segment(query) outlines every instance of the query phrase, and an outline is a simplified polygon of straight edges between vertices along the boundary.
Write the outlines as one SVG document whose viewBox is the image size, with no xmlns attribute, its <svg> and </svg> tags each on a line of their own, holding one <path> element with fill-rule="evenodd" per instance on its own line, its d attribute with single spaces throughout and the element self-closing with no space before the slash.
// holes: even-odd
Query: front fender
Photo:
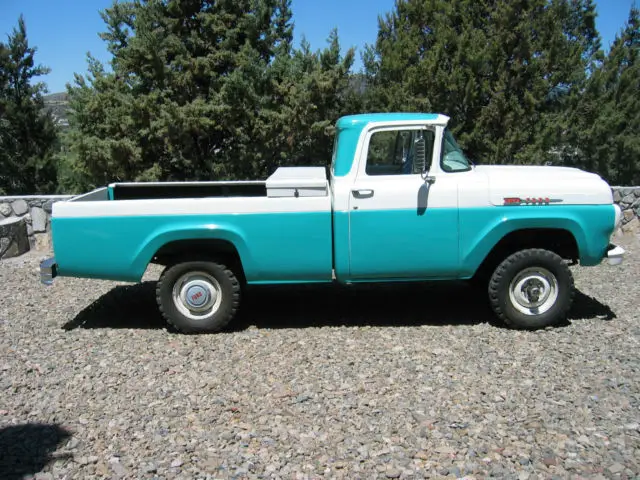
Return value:
<svg viewBox="0 0 640 480">
<path fill-rule="evenodd" d="M 613 205 L 581 205 L 569 206 L 560 205 L 556 206 L 521 206 L 493 207 L 486 209 L 460 209 L 460 243 L 461 277 L 472 276 L 486 257 L 502 238 L 515 231 L 526 229 L 561 229 L 572 233 L 578 247 L 580 264 L 588 266 L 599 264 L 605 254 L 615 223 L 615 210 Z"/>
</svg>

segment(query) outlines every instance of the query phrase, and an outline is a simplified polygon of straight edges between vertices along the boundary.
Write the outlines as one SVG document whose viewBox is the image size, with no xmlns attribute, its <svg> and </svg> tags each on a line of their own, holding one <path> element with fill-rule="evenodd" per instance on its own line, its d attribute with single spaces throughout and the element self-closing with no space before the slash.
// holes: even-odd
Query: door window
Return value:
<svg viewBox="0 0 640 480">
<path fill-rule="evenodd" d="M 470 163 L 457 143 L 450 130 L 446 128 L 443 140 L 443 147 L 441 153 L 441 168 L 446 172 L 454 172 L 469 171 L 471 167 Z"/>
<path fill-rule="evenodd" d="M 426 141 L 426 150 L 427 164 L 430 164 L 435 137 L 434 130 L 396 130 L 375 132 L 371 135 L 367 155 L 366 174 L 370 176 L 389 175 L 407 175 L 422 173 L 414 167 L 415 141 L 423 136 Z"/>
</svg>

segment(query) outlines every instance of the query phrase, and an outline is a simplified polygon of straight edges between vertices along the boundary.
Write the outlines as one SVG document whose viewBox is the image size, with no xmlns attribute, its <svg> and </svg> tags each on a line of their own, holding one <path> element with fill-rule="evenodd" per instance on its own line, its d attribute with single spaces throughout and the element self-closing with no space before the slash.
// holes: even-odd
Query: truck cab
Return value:
<svg viewBox="0 0 640 480">
<path fill-rule="evenodd" d="M 139 281 L 150 262 L 166 266 L 157 286 L 158 305 L 168 322 L 185 332 L 217 331 L 229 323 L 239 305 L 243 284 L 333 282 L 345 283 L 438 280 L 472 280 L 485 288 L 497 317 L 514 328 L 539 328 L 559 322 L 565 315 L 573 299 L 573 280 L 568 264 L 598 265 L 604 258 L 615 264 L 621 262 L 624 251 L 609 241 L 622 216 L 614 203 L 610 187 L 597 175 L 571 168 L 539 166 L 475 166 L 468 160 L 449 129 L 449 117 L 441 114 L 385 113 L 347 116 L 339 120 L 328 174 L 324 167 L 290 167 L 277 169 L 266 181 L 225 182 L 164 182 L 112 184 L 66 202 L 54 203 L 52 225 L 55 257 L 42 264 L 43 281 L 50 283 L 56 275 Z"/>
<path fill-rule="evenodd" d="M 330 171 L 336 232 L 344 232 L 336 237 L 349 239 L 348 256 L 336 245 L 336 270 L 352 281 L 378 279 L 452 279 L 461 276 L 459 244 L 459 192 L 481 191 L 486 189 L 486 180 L 474 174 L 473 168 L 446 127 L 449 119 L 445 115 L 391 114 L 344 117 L 337 124 L 337 141 Z M 374 267 L 371 258 L 376 258 Z"/>
<path fill-rule="evenodd" d="M 336 247 L 336 264 L 341 273 L 348 272 L 349 280 L 380 278 L 453 279 L 468 279 L 474 276 L 494 247 L 507 238 L 519 244 L 528 237 L 532 244 L 555 243 L 566 258 L 588 265 L 597 265 L 608 251 L 609 238 L 620 219 L 620 209 L 613 204 L 611 189 L 599 176 L 572 168 L 528 166 L 475 166 L 466 157 L 448 127 L 449 118 L 445 115 L 413 114 L 373 114 L 341 118 L 337 125 L 338 134 L 330 172 L 333 199 L 334 221 L 339 238 L 349 238 L 348 250 Z M 426 159 L 416 162 L 416 146 L 421 142 L 425 145 L 419 152 Z"/>
</svg>

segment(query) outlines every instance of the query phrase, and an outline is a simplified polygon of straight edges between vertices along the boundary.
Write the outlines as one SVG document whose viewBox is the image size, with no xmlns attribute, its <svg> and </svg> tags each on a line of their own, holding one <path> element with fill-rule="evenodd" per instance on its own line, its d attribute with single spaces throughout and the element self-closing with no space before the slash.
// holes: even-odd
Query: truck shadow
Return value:
<svg viewBox="0 0 640 480">
<path fill-rule="evenodd" d="M 334 285 L 277 286 L 250 287 L 246 289 L 240 312 L 228 330 L 241 330 L 254 326 L 258 328 L 303 328 L 323 326 L 378 326 L 469 325 L 489 323 L 497 327 L 503 327 L 493 315 L 484 292 L 476 290 L 463 283 L 410 283 L 406 284 L 344 286 Z M 102 328 L 160 329 L 168 327 L 158 312 L 155 300 L 155 282 L 144 283 L 116 287 L 88 306 L 63 326 L 64 330 Z M 611 308 L 597 300 L 576 290 L 576 296 L 565 326 L 573 320 L 596 318 L 610 320 L 617 317 Z"/>
<path fill-rule="evenodd" d="M 54 451 L 67 439 L 71 437 L 71 433 L 57 425 L 33 423 L 29 424 L 13 425 L 0 428 L 0 477 L 4 480 L 16 480 L 36 474 L 44 469 L 48 463 L 57 458 L 65 458 L 65 456 L 53 456 Z"/>
</svg>

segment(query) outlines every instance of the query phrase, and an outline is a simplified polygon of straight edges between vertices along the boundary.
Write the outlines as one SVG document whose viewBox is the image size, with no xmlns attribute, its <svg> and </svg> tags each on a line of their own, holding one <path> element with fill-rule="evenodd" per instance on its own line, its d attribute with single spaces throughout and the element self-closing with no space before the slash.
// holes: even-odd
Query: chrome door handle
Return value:
<svg viewBox="0 0 640 480">
<path fill-rule="evenodd" d="M 352 193 L 355 198 L 361 198 L 359 199 L 366 198 L 370 198 L 374 196 L 374 190 L 370 189 L 362 189 L 360 190 L 352 190 Z"/>
</svg>

